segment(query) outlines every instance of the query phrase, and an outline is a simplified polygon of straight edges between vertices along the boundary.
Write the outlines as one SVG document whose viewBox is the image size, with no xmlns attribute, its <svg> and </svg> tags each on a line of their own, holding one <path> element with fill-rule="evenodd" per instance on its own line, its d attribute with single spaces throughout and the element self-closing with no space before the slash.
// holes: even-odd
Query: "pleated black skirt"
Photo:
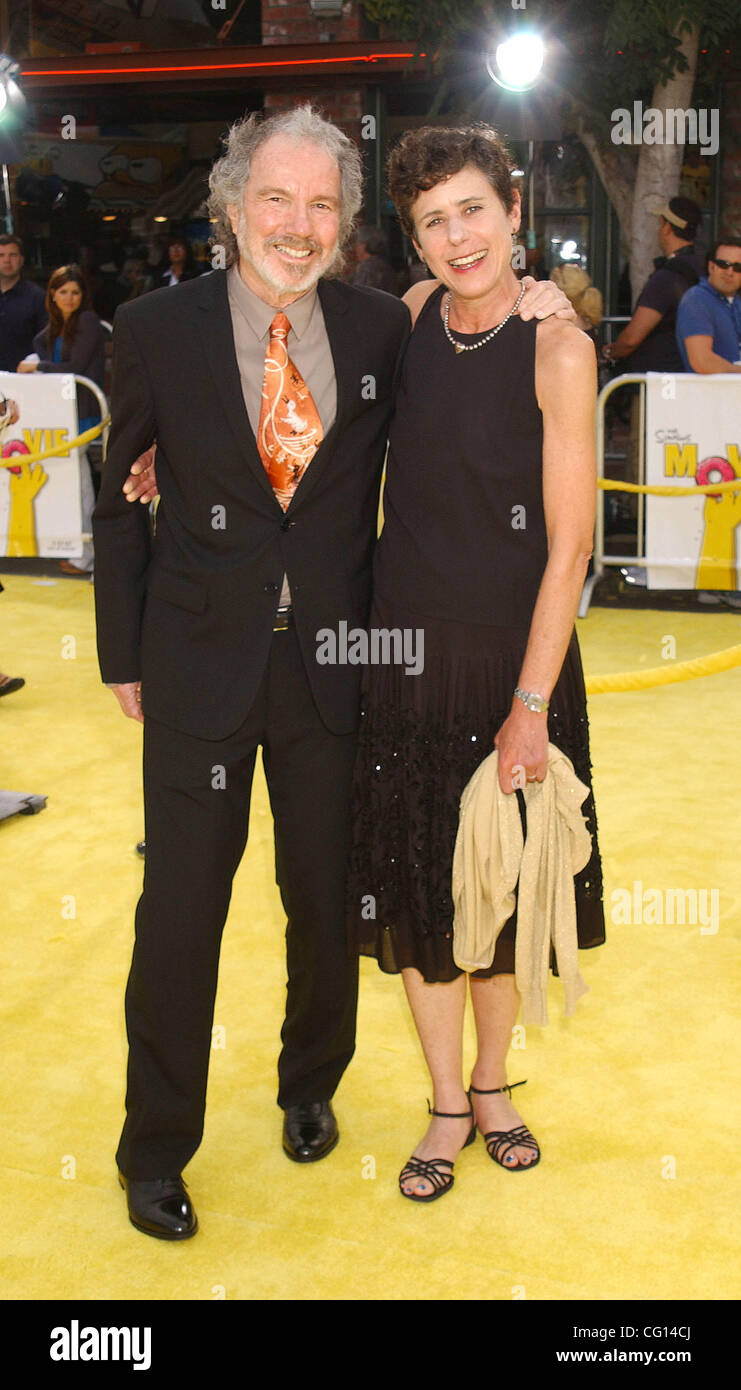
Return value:
<svg viewBox="0 0 741 1390">
<path fill-rule="evenodd" d="M 402 664 L 371 664 L 366 668 L 360 733 L 354 785 L 352 847 L 348 878 L 348 926 L 351 945 L 358 953 L 376 958 L 381 969 L 392 974 L 413 966 L 430 982 L 450 981 L 462 973 L 453 961 L 452 865 L 462 791 L 477 767 L 493 749 L 495 736 L 509 713 L 528 639 L 528 630 L 432 619 L 376 596 L 370 627 L 422 631 L 425 661 L 419 675 L 407 674 Z M 591 789 L 583 808 L 592 837 L 592 858 L 575 879 L 578 943 L 583 949 L 605 942 L 601 868 L 591 776 L 586 698 L 578 642 L 574 632 L 547 713 L 550 740 L 570 758 L 577 776 Z M 500 933 L 491 968 L 475 972 L 478 977 L 514 972 L 517 908 Z M 552 951 L 550 969 L 557 973 Z"/>
</svg>

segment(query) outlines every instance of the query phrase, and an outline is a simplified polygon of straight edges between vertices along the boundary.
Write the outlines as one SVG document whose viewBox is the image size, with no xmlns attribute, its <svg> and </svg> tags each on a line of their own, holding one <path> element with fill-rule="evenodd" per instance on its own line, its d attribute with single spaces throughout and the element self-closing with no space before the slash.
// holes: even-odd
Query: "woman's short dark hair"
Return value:
<svg viewBox="0 0 741 1390">
<path fill-rule="evenodd" d="M 390 153 L 387 163 L 387 176 L 390 195 L 396 207 L 403 230 L 410 236 L 416 236 L 410 209 L 419 195 L 471 165 L 483 173 L 509 213 L 513 208 L 512 171 L 515 165 L 503 140 L 493 127 L 481 123 L 465 127 L 423 127 L 406 133 Z"/>
</svg>

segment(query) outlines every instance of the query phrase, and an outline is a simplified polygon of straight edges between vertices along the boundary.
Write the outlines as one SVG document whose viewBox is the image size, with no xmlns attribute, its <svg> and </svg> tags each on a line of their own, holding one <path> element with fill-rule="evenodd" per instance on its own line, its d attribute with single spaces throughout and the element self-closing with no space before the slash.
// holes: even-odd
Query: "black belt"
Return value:
<svg viewBox="0 0 741 1390">
<path fill-rule="evenodd" d="M 276 613 L 273 630 L 275 632 L 285 630 L 293 625 L 293 618 L 292 607 L 290 606 L 279 607 Z"/>
</svg>

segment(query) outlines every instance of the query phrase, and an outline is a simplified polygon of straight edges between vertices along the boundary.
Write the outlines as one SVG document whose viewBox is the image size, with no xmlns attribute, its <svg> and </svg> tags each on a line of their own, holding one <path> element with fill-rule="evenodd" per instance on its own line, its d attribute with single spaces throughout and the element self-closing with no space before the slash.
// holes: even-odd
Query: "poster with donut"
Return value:
<svg viewBox="0 0 741 1390">
<path fill-rule="evenodd" d="M 741 589 L 741 379 L 733 374 L 708 375 L 647 373 L 646 394 L 646 484 L 680 486 L 687 492 L 678 498 L 646 495 L 645 522 L 647 583 L 650 589 Z M 707 494 L 697 492 L 698 486 L 730 482 L 739 479 L 739 489 Z"/>
<path fill-rule="evenodd" d="M 32 372 L 20 374 L 0 372 L 0 546 L 3 556 L 78 557 L 82 555 L 80 477 L 77 450 L 67 447 L 77 433 L 77 409 L 74 376 L 66 374 Z M 50 456 L 39 462 L 31 461 L 33 454 L 52 449 Z"/>
</svg>

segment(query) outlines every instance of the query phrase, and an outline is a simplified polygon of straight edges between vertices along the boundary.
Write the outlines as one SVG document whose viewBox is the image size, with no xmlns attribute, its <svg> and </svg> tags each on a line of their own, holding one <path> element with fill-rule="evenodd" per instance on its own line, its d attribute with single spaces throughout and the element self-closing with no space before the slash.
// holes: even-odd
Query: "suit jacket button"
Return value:
<svg viewBox="0 0 741 1390">
<path fill-rule="evenodd" d="M 285 532 L 292 527 L 294 523 L 286 518 L 281 522 L 281 530 Z"/>
<path fill-rule="evenodd" d="M 278 584 L 271 582 L 264 585 L 264 591 L 267 593 L 273 594 L 278 592 Z"/>
</svg>

